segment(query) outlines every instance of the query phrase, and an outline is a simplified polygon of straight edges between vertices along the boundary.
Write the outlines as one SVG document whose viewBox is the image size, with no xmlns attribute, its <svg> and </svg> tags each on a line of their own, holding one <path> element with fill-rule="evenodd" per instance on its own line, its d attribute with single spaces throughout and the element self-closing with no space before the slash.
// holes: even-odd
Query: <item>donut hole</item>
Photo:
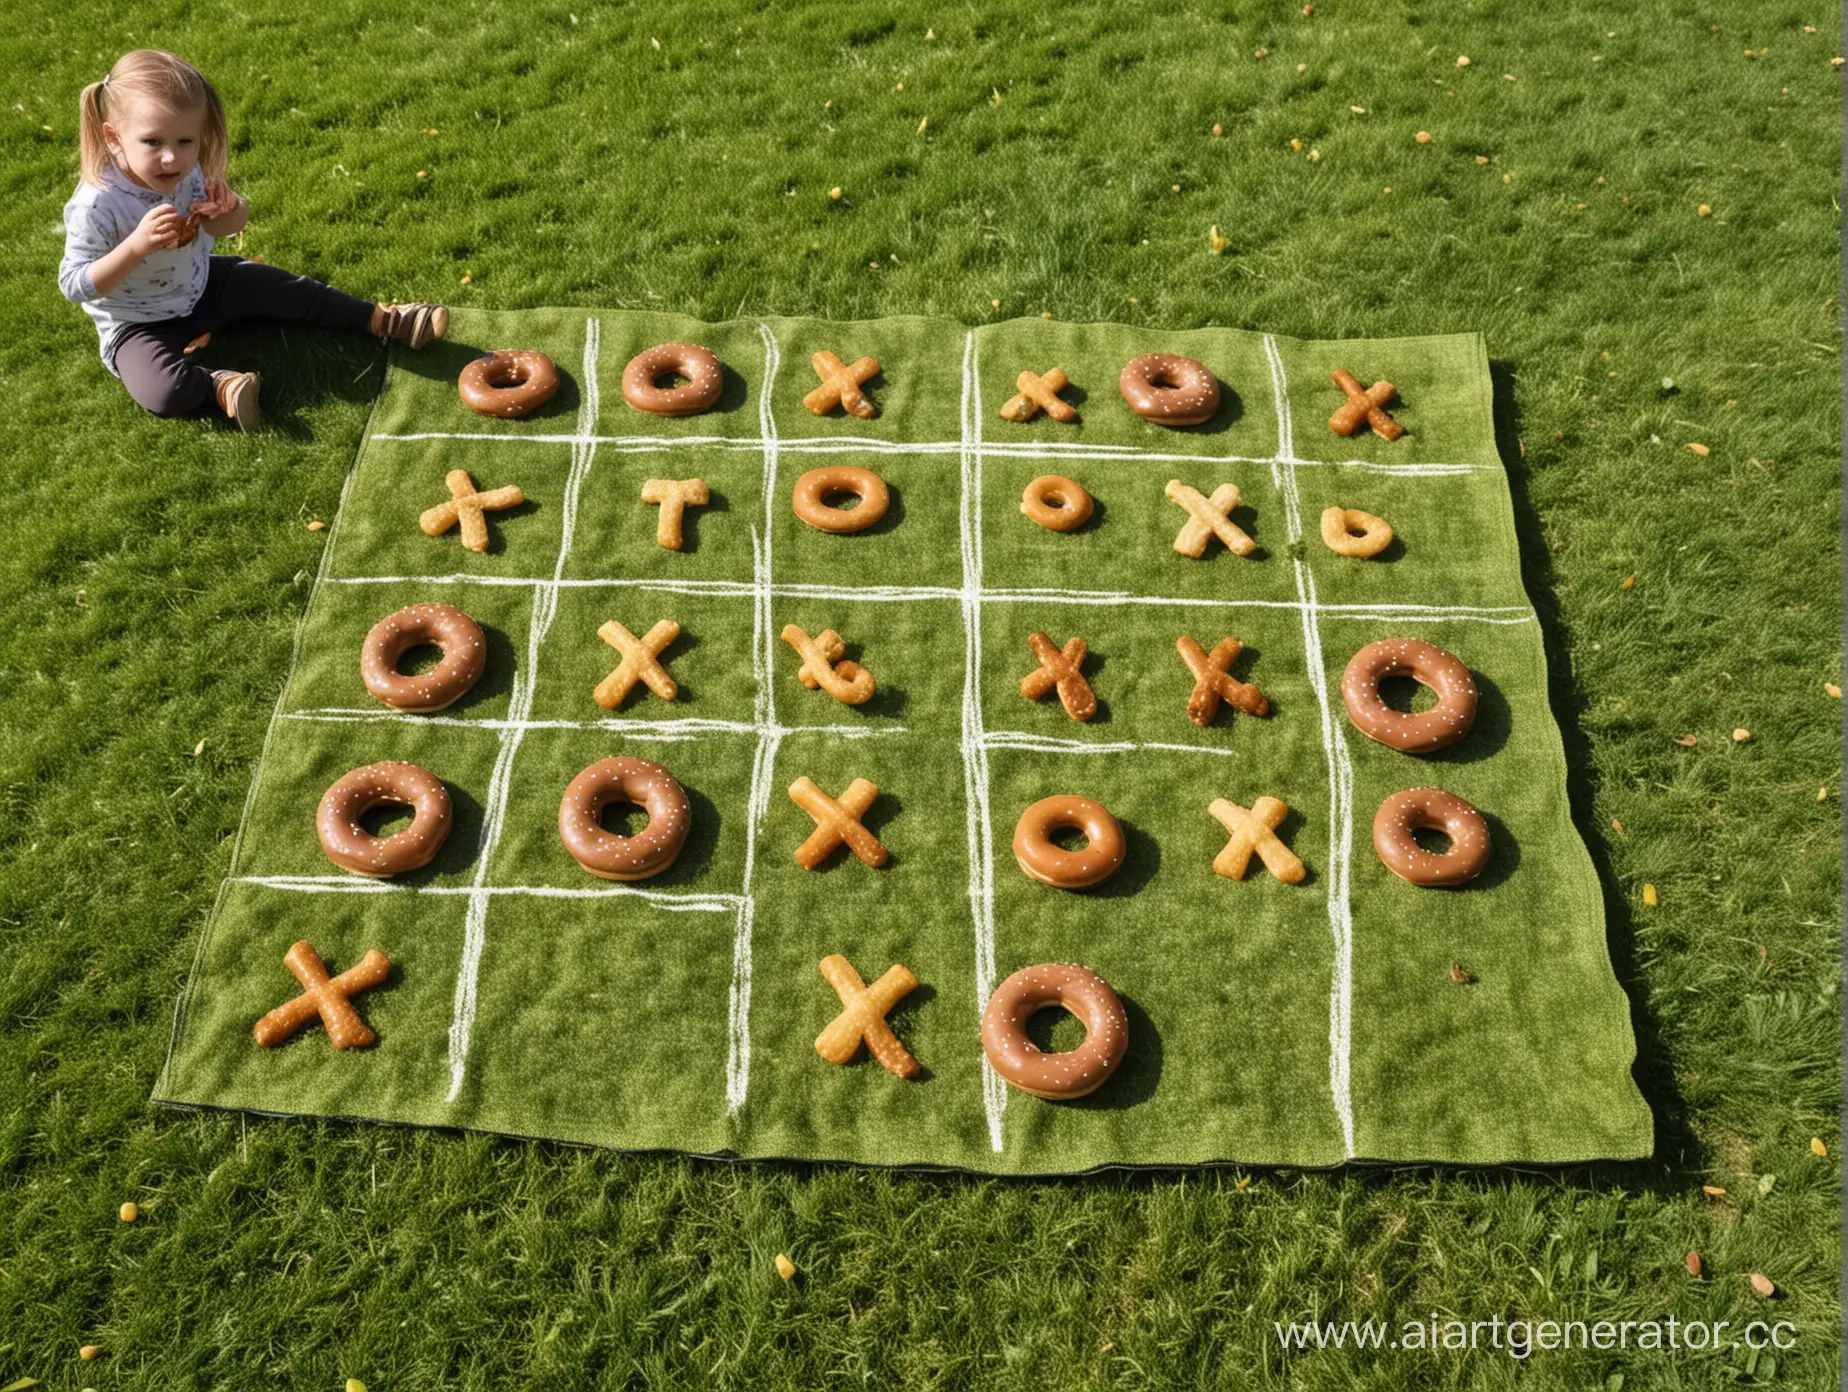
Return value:
<svg viewBox="0 0 1848 1392">
<path fill-rule="evenodd" d="M 384 802 L 376 804 L 362 813 L 358 819 L 359 825 L 366 833 L 379 838 L 388 838 L 409 829 L 415 818 L 414 810 L 408 803 Z"/>
<path fill-rule="evenodd" d="M 650 378 L 650 386 L 657 390 L 670 391 L 693 384 L 693 379 L 681 373 L 671 366 L 662 368 Z"/>
<path fill-rule="evenodd" d="M 1393 710 L 1403 714 L 1420 714 L 1433 708 L 1438 704 L 1437 692 L 1408 676 L 1395 675 L 1382 678 L 1378 687 L 1381 701 Z"/>
<path fill-rule="evenodd" d="M 1429 854 L 1441 856 L 1449 853 L 1452 848 L 1452 842 L 1449 836 L 1440 829 L 1431 827 L 1415 827 L 1412 832 L 1412 838 L 1419 848 Z"/>
<path fill-rule="evenodd" d="M 863 501 L 861 495 L 847 488 L 825 489 L 819 497 L 823 506 L 839 511 L 851 511 L 859 507 Z"/>
<path fill-rule="evenodd" d="M 427 642 L 413 645 L 400 654 L 393 666 L 399 675 L 409 677 L 426 675 L 440 665 L 444 657 L 443 649 L 436 644 Z"/>
<path fill-rule="evenodd" d="M 1059 850 L 1071 853 L 1082 852 L 1091 842 L 1082 829 L 1076 826 L 1060 826 L 1049 829 L 1046 839 Z"/>
<path fill-rule="evenodd" d="M 1085 1040 L 1087 1032 L 1081 1020 L 1063 1006 L 1053 1003 L 1039 1008 L 1025 1023 L 1025 1031 L 1030 1043 L 1043 1052 L 1069 1052 L 1081 1047 Z"/>
<path fill-rule="evenodd" d="M 645 829 L 650 820 L 646 809 L 638 804 L 619 799 L 615 799 L 603 805 L 598 814 L 598 825 L 607 834 L 622 837 L 633 837 Z"/>
</svg>

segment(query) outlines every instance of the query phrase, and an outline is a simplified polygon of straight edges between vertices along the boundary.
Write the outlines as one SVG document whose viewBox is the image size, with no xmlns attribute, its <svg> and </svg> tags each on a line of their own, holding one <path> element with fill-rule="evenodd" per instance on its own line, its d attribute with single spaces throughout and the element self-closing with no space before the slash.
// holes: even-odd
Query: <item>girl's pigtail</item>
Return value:
<svg viewBox="0 0 1848 1392">
<path fill-rule="evenodd" d="M 88 84 L 81 93 L 79 118 L 81 174 L 84 181 L 94 184 L 101 184 L 103 169 L 113 161 L 104 132 L 106 91 L 104 81 Z"/>
</svg>

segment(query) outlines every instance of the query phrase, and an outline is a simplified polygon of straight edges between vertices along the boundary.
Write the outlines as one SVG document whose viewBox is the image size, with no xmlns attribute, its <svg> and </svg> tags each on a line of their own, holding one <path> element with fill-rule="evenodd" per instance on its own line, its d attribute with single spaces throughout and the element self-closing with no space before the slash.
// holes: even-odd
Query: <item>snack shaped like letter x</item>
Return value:
<svg viewBox="0 0 1848 1392">
<path fill-rule="evenodd" d="M 812 638 L 795 624 L 787 624 L 781 631 L 781 638 L 803 656 L 799 679 L 808 689 L 823 689 L 841 703 L 855 705 L 864 703 L 874 694 L 875 684 L 872 674 L 855 662 L 842 660 L 846 647 L 839 634 L 829 628 Z"/>
<path fill-rule="evenodd" d="M 863 1038 L 879 1063 L 896 1076 L 907 1079 L 916 1077 L 921 1070 L 915 1059 L 898 1040 L 883 1017 L 896 1003 L 919 984 L 914 974 L 902 964 L 892 965 L 869 989 L 845 957 L 834 953 L 821 961 L 820 970 L 839 996 L 844 1009 L 818 1037 L 815 1046 L 819 1055 L 831 1063 L 844 1064 L 851 1060 Z"/>
<path fill-rule="evenodd" d="M 1242 880 L 1254 851 L 1268 870 L 1281 882 L 1292 885 L 1301 883 L 1306 873 L 1305 866 L 1274 832 L 1288 814 L 1288 806 L 1273 797 L 1259 797 L 1250 810 L 1223 799 L 1214 799 L 1207 810 L 1231 834 L 1228 843 L 1215 859 L 1213 866 L 1216 873 L 1229 879 Z"/>
</svg>

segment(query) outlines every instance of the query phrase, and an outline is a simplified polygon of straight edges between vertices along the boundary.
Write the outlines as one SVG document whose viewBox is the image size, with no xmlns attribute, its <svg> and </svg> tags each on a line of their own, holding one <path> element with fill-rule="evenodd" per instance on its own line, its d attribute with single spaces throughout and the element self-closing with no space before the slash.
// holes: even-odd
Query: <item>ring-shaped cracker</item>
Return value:
<svg viewBox="0 0 1848 1392">
<path fill-rule="evenodd" d="M 1108 810 L 1092 799 L 1071 795 L 1054 795 L 1035 802 L 1021 814 L 1014 833 L 1013 850 L 1023 871 L 1036 880 L 1058 889 L 1080 889 L 1096 885 L 1117 872 L 1126 857 L 1127 844 L 1120 825 Z M 1089 841 L 1082 850 L 1066 851 L 1050 840 L 1051 832 L 1063 829 L 1078 829 Z"/>
<path fill-rule="evenodd" d="M 559 808 L 559 831 L 566 848 L 585 870 L 604 879 L 628 881 L 650 878 L 670 868 L 683 847 L 691 827 L 691 806 L 685 790 L 665 767 L 650 761 L 629 756 L 604 759 L 582 770 L 567 787 Z M 599 818 L 604 807 L 616 801 L 641 805 L 650 820 L 643 829 L 628 837 L 603 831 Z"/>
<path fill-rule="evenodd" d="M 1342 692 L 1347 711 L 1356 727 L 1367 736 L 1394 749 L 1413 754 L 1428 754 L 1458 742 L 1469 733 L 1477 712 L 1477 689 L 1470 669 L 1446 650 L 1421 640 L 1387 639 L 1367 645 L 1350 660 L 1343 675 Z M 1438 704 L 1425 712 L 1410 715 L 1392 709 L 1380 698 L 1379 683 L 1389 676 L 1408 676 L 1438 693 Z"/>
<path fill-rule="evenodd" d="M 1331 506 L 1323 511 L 1320 526 L 1322 539 L 1329 549 L 1347 557 L 1368 558 L 1380 554 L 1393 540 L 1393 529 L 1383 519 L 1360 510 Z"/>
<path fill-rule="evenodd" d="M 555 365 L 545 354 L 530 350 L 498 350 L 475 359 L 464 368 L 458 378 L 458 391 L 463 402 L 477 413 L 511 419 L 524 417 L 549 401 L 557 392 L 561 381 Z"/>
<path fill-rule="evenodd" d="M 1083 525 L 1094 512 L 1094 500 L 1084 487 L 1068 477 L 1056 475 L 1043 475 L 1034 479 L 1027 485 L 1022 497 L 1021 512 L 1040 526 L 1054 531 L 1069 532 Z"/>
<path fill-rule="evenodd" d="M 447 708 L 474 687 L 486 669 L 486 642 L 481 628 L 468 614 L 450 605 L 429 603 L 410 606 L 385 617 L 370 630 L 362 646 L 361 673 L 367 689 L 378 700 L 396 709 L 417 712 L 433 712 Z M 409 649 L 426 644 L 440 648 L 443 656 L 437 667 L 422 675 L 403 675 L 396 664 Z"/>
<path fill-rule="evenodd" d="M 318 837 L 328 858 L 346 870 L 374 878 L 385 878 L 425 866 L 440 850 L 453 825 L 453 806 L 444 784 L 426 769 L 408 762 L 385 761 L 354 769 L 329 787 L 319 805 L 316 821 Z M 414 814 L 411 826 L 388 837 L 378 837 L 362 827 L 360 818 L 373 807 L 390 804 L 409 806 Z"/>
<path fill-rule="evenodd" d="M 1484 816 L 1466 800 L 1438 788 L 1420 787 L 1393 794 L 1382 803 L 1373 822 L 1373 843 L 1381 861 L 1394 875 L 1421 887 L 1455 886 L 1475 878 L 1487 864 L 1491 848 L 1490 834 Z M 1412 833 L 1421 828 L 1441 831 L 1451 842 L 1450 850 L 1440 855 L 1419 847 Z"/>
<path fill-rule="evenodd" d="M 622 394 L 631 407 L 644 412 L 672 418 L 705 412 L 718 402 L 723 386 L 723 368 L 718 358 L 704 347 L 682 342 L 670 342 L 644 350 L 629 361 L 622 376 Z M 666 389 L 655 385 L 658 378 L 670 372 L 686 380 L 685 385 Z"/>
<path fill-rule="evenodd" d="M 1122 1002 L 1105 980 L 1085 967 L 1054 963 L 1028 967 L 1016 972 L 998 986 L 984 1009 L 981 1031 L 983 1047 L 991 1066 L 1008 1084 L 1036 1096 L 1056 1100 L 1084 1097 L 1106 1082 L 1126 1055 L 1129 1023 Z M 1083 1023 L 1087 1032 L 1083 1044 L 1070 1051 L 1043 1052 L 1027 1037 L 1026 1022 L 1037 1010 L 1054 1006 L 1066 1009 Z"/>
<path fill-rule="evenodd" d="M 1197 425 L 1209 420 L 1220 406 L 1221 388 L 1216 376 L 1200 362 L 1180 355 L 1151 353 L 1130 360 L 1120 373 L 1119 388 L 1126 402 L 1140 417 L 1162 426 L 1179 427 Z"/>
<path fill-rule="evenodd" d="M 798 518 L 816 529 L 835 534 L 853 533 L 871 527 L 885 516 L 889 503 L 889 490 L 882 478 L 871 470 L 857 466 L 829 466 L 810 470 L 797 480 L 792 495 L 793 508 Z M 825 501 L 827 497 L 851 493 L 861 501 L 851 510 L 831 506 Z"/>
</svg>

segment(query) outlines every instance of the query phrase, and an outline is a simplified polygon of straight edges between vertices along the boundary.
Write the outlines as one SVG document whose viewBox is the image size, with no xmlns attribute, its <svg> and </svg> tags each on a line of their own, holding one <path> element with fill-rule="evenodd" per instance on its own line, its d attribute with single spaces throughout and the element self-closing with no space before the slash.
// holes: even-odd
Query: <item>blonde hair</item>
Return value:
<svg viewBox="0 0 1848 1392">
<path fill-rule="evenodd" d="M 114 163 L 104 130 L 105 121 L 121 125 L 135 101 L 147 98 L 176 111 L 204 110 L 198 165 L 207 178 L 224 178 L 228 155 L 228 137 L 223 105 L 215 89 L 193 66 L 165 51 L 142 49 L 121 56 L 104 79 L 84 87 L 80 99 L 81 174 L 84 181 L 99 185 L 104 168 Z"/>
</svg>

